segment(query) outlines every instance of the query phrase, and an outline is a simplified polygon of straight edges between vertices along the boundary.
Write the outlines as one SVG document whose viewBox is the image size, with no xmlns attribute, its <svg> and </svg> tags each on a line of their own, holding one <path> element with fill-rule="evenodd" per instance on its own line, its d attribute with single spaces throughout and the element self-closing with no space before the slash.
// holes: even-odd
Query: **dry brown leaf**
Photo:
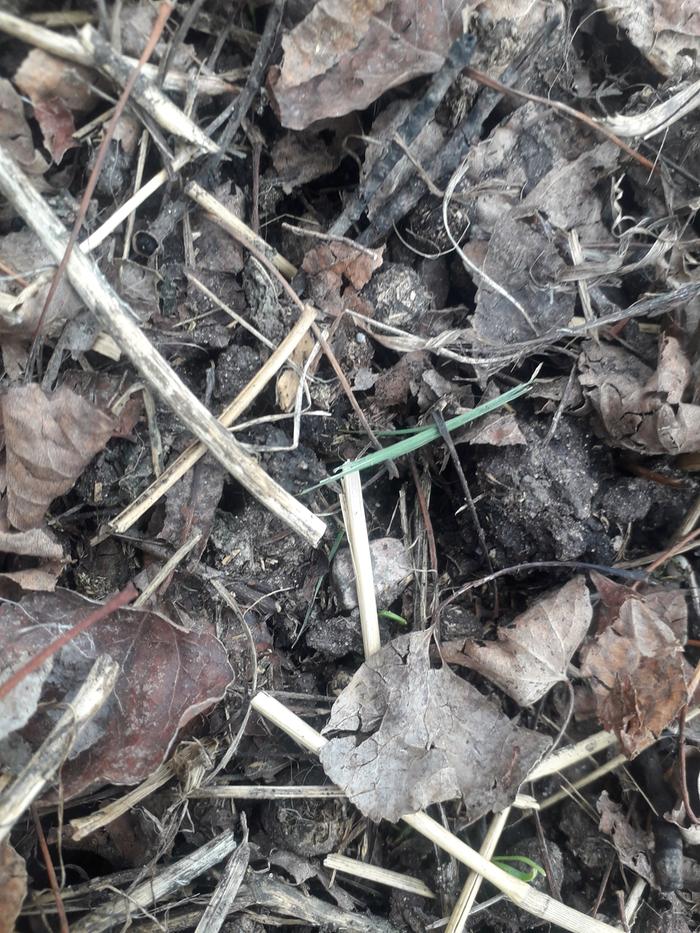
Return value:
<svg viewBox="0 0 700 933">
<path fill-rule="evenodd" d="M 615 585 L 614 592 L 608 585 L 602 592 L 604 620 L 602 630 L 582 652 L 581 673 L 588 678 L 595 697 L 597 716 L 603 727 L 615 732 L 625 753 L 631 757 L 640 752 L 674 720 L 687 700 L 688 668 L 683 655 L 687 626 L 687 608 L 683 593 L 674 589 L 653 590 L 644 595 Z"/>
<path fill-rule="evenodd" d="M 186 631 L 155 612 L 123 607 L 66 645 L 29 678 L 33 699 L 42 702 L 20 734 L 33 748 L 43 740 L 53 721 L 56 702 L 63 703 L 83 682 L 96 657 L 107 652 L 120 666 L 120 672 L 112 697 L 80 735 L 61 772 L 62 788 L 67 799 L 88 788 L 105 783 L 132 784 L 144 779 L 162 762 L 182 726 L 221 699 L 233 675 L 223 644 L 210 632 Z M 95 609 L 97 604 L 68 590 L 58 589 L 53 594 L 31 593 L 18 603 L 0 602 L 0 681 L 62 633 Z M 27 721 L 27 708 L 21 707 Z"/>
<path fill-rule="evenodd" d="M 2 843 L 0 847 L 0 933 L 14 933 L 16 920 L 20 912 L 27 893 L 27 873 L 24 860 L 9 843 Z"/>
<path fill-rule="evenodd" d="M 340 311 L 348 307 L 360 311 L 367 310 L 356 307 L 358 299 L 357 293 L 369 282 L 374 272 L 382 266 L 384 247 L 374 250 L 356 247 L 343 241 L 330 241 L 313 248 L 305 255 L 302 266 L 307 277 L 306 282 L 307 292 L 312 303 L 333 311 Z"/>
<path fill-rule="evenodd" d="M 0 79 L 0 142 L 29 175 L 43 174 L 47 170 L 48 165 L 44 158 L 35 150 L 31 130 L 24 116 L 24 105 L 20 97 L 7 79 Z"/>
<path fill-rule="evenodd" d="M 549 746 L 549 739 L 513 724 L 496 705 L 446 667 L 431 670 L 429 654 L 431 633 L 419 632 L 394 639 L 362 665 L 334 705 L 323 733 L 333 736 L 321 752 L 321 762 L 328 776 L 346 792 L 351 800 L 368 818 L 393 820 L 436 802 L 462 797 L 468 822 L 511 803 L 522 781 Z"/>
<path fill-rule="evenodd" d="M 622 27 L 630 40 L 661 74 L 666 76 L 683 77 L 697 76 L 700 59 L 700 6 L 692 0 L 645 0 L 641 3 L 636 0 L 597 0 L 598 6 L 612 22 Z"/>
<path fill-rule="evenodd" d="M 282 39 L 284 58 L 281 68 L 271 68 L 269 83 L 282 125 L 292 129 L 303 129 L 320 119 L 340 116 L 366 107 L 387 90 L 419 76 L 433 73 L 441 67 L 451 44 L 463 31 L 462 12 L 468 4 L 463 0 L 353 0 L 319 0 L 305 18 Z"/>
<path fill-rule="evenodd" d="M 654 849 L 654 841 L 652 832 L 633 827 L 628 820 L 621 805 L 611 800 L 607 792 L 603 791 L 597 802 L 597 810 L 600 815 L 599 830 L 611 837 L 621 863 L 633 871 L 653 886 L 657 886 L 651 861 L 651 854 Z"/>
<path fill-rule="evenodd" d="M 588 341 L 583 344 L 579 361 L 580 381 L 599 418 L 601 431 L 612 445 L 644 454 L 679 454 L 700 451 L 700 405 L 684 402 L 682 398 L 690 383 L 691 373 L 690 365 L 677 340 L 672 337 L 662 336 L 657 367 L 655 373 L 633 354 L 621 347 Z"/>
<path fill-rule="evenodd" d="M 514 620 L 513 627 L 498 628 L 498 641 L 488 643 L 473 641 L 442 646 L 445 658 L 452 663 L 461 663 L 474 669 L 492 681 L 522 706 L 530 706 L 546 694 L 551 687 L 565 679 L 568 664 L 587 633 L 592 617 L 591 603 L 585 580 L 582 576 L 577 576 L 562 587 L 540 599 Z"/>
<path fill-rule="evenodd" d="M 79 145 L 73 137 L 75 129 L 73 114 L 86 112 L 94 107 L 98 99 L 91 87 L 94 76 L 90 70 L 81 66 L 53 56 L 40 49 L 33 49 L 26 57 L 15 74 L 14 80 L 17 86 L 32 102 L 35 117 L 41 129 L 46 147 L 51 154 L 54 162 L 59 163 L 67 149 Z"/>
<path fill-rule="evenodd" d="M 114 424 L 111 418 L 63 386 L 50 396 L 46 395 L 38 384 L 11 387 L 2 398 L 2 407 L 7 455 L 7 481 L 8 519 L 13 526 L 24 531 L 39 526 L 52 500 L 68 491 L 95 454 L 104 447 L 112 433 Z"/>
</svg>

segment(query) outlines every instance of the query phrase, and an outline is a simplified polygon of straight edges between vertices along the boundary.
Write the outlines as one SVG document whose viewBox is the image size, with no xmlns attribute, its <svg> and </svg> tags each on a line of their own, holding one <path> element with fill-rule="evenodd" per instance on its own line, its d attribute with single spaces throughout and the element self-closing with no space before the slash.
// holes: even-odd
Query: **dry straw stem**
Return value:
<svg viewBox="0 0 700 933">
<path fill-rule="evenodd" d="M 175 551 L 169 559 L 161 565 L 156 574 L 133 603 L 134 608 L 139 608 L 144 606 L 148 602 L 164 581 L 168 578 L 184 559 L 193 549 L 201 539 L 202 533 L 197 529 L 183 545 Z"/>
<path fill-rule="evenodd" d="M 559 902 L 509 874 L 468 846 L 424 812 L 402 816 L 402 820 L 446 852 L 495 886 L 519 907 L 531 914 L 574 933 L 613 933 L 614 927 L 589 917 L 582 913 Z M 268 694 L 260 691 L 251 702 L 252 708 L 279 727 L 299 744 L 317 755 L 328 741 L 309 725 Z"/>
<path fill-rule="evenodd" d="M 96 660 L 74 699 L 68 704 L 58 721 L 40 747 L 9 787 L 0 797 L 0 845 L 7 838 L 15 823 L 53 778 L 65 760 L 81 729 L 103 705 L 112 691 L 119 673 L 119 665 L 107 655 L 102 655 Z"/>
<path fill-rule="evenodd" d="M 139 74 L 133 85 L 131 96 L 164 130 L 210 153 L 219 153 L 219 147 L 175 104 L 145 75 Z M 124 86 L 133 70 L 130 66 L 99 34 L 92 26 L 87 25 L 80 31 L 80 40 L 83 46 L 93 58 L 98 68 L 114 81 L 120 87 Z"/>
<path fill-rule="evenodd" d="M 292 279 L 297 271 L 295 266 L 271 247 L 232 212 L 226 208 L 214 197 L 195 181 L 191 181 L 185 187 L 185 193 L 201 207 L 210 214 L 212 220 L 242 244 L 268 257 L 275 267 L 288 279 Z"/>
<path fill-rule="evenodd" d="M 261 368 L 219 416 L 219 422 L 224 427 L 229 427 L 239 418 L 282 367 L 307 332 L 315 317 L 315 311 L 307 306 L 295 324 Z M 176 460 L 171 463 L 149 487 L 114 519 L 106 525 L 106 532 L 116 534 L 125 532 L 157 501 L 205 455 L 207 448 L 204 443 L 193 443 Z M 101 540 L 105 535 L 101 535 L 95 540 Z"/>
<path fill-rule="evenodd" d="M 254 459 L 247 454 L 180 379 L 141 331 L 130 308 L 116 293 L 90 258 L 77 249 L 71 255 L 67 265 L 68 277 L 74 288 L 105 330 L 109 331 L 144 379 L 237 481 L 279 518 L 313 545 L 317 545 L 326 530 L 326 524 L 270 478 Z M 59 263 L 65 253 L 67 238 L 65 229 L 8 153 L 0 147 L 0 190 Z"/>
<path fill-rule="evenodd" d="M 195 788 L 187 794 L 189 798 L 208 799 L 269 800 L 292 799 L 344 798 L 346 793 L 334 785 L 281 785 L 277 786 L 263 785 L 227 785 L 221 784 Z"/>
<path fill-rule="evenodd" d="M 359 472 L 344 475 L 342 482 L 341 507 L 354 570 L 365 658 L 366 660 L 381 649 L 381 644 L 370 550 L 364 508 L 361 478 Z"/>
<path fill-rule="evenodd" d="M 474 904 L 484 878 L 479 873 L 472 871 L 469 875 L 454 907 L 444 933 L 462 933 Z M 490 862 L 492 859 L 510 813 L 510 807 L 494 815 L 480 849 L 479 854 Z"/>
<path fill-rule="evenodd" d="M 371 865 L 361 861 L 337 854 L 330 854 L 324 860 L 324 867 L 373 882 L 391 887 L 426 898 L 434 899 L 435 895 L 425 883 L 410 876 Z"/>
<path fill-rule="evenodd" d="M 0 12 L 0 31 L 65 60 L 89 67 L 95 67 L 95 60 L 91 53 L 78 39 L 60 34 L 41 26 L 5 12 Z M 201 94 L 217 95 L 234 91 L 234 86 L 228 81 L 216 75 L 201 75 L 194 77 L 180 71 L 169 69 L 165 77 L 163 87 L 166 91 L 186 92 L 194 85 Z M 149 79 L 154 80 L 158 77 L 158 66 L 147 64 L 141 69 Z M 137 60 L 126 56 L 120 56 L 126 68 L 132 69 L 137 65 Z"/>
<path fill-rule="evenodd" d="M 210 869 L 228 856 L 237 846 L 233 832 L 227 830 L 192 853 L 145 880 L 127 894 L 119 894 L 81 920 L 71 925 L 71 933 L 100 933 L 123 923 L 143 911 L 147 911 L 171 895 L 181 896 L 184 887 L 197 877 Z"/>
<path fill-rule="evenodd" d="M 650 108 L 642 113 L 631 115 L 618 115 L 599 121 L 612 132 L 622 137 L 639 137 L 648 139 L 666 130 L 676 122 L 700 106 L 700 79 L 678 91 L 665 101 Z"/>
<path fill-rule="evenodd" d="M 231 856 L 222 874 L 218 884 L 210 900 L 195 929 L 195 933 L 218 933 L 225 922 L 245 875 L 250 856 L 250 849 L 245 815 L 241 813 L 241 820 L 244 831 L 244 839 Z"/>
<path fill-rule="evenodd" d="M 214 743 L 190 744 L 180 747 L 170 759 L 162 764 L 139 785 L 121 797 L 93 813 L 70 821 L 71 840 L 79 841 L 123 815 L 175 777 L 181 776 L 204 756 L 215 750 Z"/>
</svg>

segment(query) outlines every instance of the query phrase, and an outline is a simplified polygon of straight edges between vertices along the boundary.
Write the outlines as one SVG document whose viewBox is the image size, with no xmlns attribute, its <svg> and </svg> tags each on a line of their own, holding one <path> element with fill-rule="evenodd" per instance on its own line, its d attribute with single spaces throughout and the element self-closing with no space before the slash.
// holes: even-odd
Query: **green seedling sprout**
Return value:
<svg viewBox="0 0 700 933">
<path fill-rule="evenodd" d="M 529 884 L 536 879 L 538 875 L 544 876 L 545 872 L 543 868 L 531 859 L 525 856 L 513 855 L 506 856 L 496 856 L 491 860 L 504 870 L 513 876 Z M 528 872 L 521 871 L 509 864 L 513 862 L 529 865 L 530 871 Z"/>
</svg>

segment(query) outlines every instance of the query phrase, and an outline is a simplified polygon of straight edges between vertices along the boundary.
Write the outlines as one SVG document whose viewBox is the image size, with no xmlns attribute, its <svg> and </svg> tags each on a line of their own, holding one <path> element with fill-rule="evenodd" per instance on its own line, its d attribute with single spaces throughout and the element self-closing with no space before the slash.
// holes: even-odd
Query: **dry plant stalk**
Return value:
<svg viewBox="0 0 700 933">
<path fill-rule="evenodd" d="M 336 854 L 330 854 L 324 860 L 324 866 L 334 871 L 340 871 L 353 876 L 408 892 L 422 897 L 434 899 L 436 895 L 422 881 L 407 875 L 378 867 L 359 860 Z"/>
<path fill-rule="evenodd" d="M 315 317 L 315 311 L 307 306 L 296 323 L 256 374 L 222 412 L 217 420 L 225 427 L 230 427 L 239 418 L 282 367 L 307 332 Z M 122 533 L 126 531 L 206 454 L 207 448 L 204 443 L 193 443 L 158 476 L 156 480 L 114 519 L 106 525 L 106 533 Z M 102 540 L 106 535 L 101 534 L 94 541 Z"/>
<path fill-rule="evenodd" d="M 112 691 L 119 673 L 119 665 L 107 655 L 102 655 L 94 663 L 85 681 L 40 747 L 20 773 L 0 797 L 0 844 L 7 838 L 15 823 L 51 780 L 64 762 L 81 729 L 103 705 Z"/>
<path fill-rule="evenodd" d="M 574 933 L 613 933 L 614 927 L 590 917 L 559 902 L 509 874 L 468 846 L 425 813 L 420 812 L 403 816 L 402 820 L 442 849 L 495 886 L 517 906 L 531 914 Z M 328 740 L 271 696 L 261 691 L 253 699 L 251 705 L 256 711 L 279 727 L 298 743 L 311 752 L 318 754 Z"/>
<path fill-rule="evenodd" d="M 360 473 L 356 472 L 343 476 L 342 483 L 341 507 L 354 570 L 363 641 L 364 653 L 366 660 L 381 649 L 381 644 L 370 550 L 364 508 L 362 488 Z"/>
<path fill-rule="evenodd" d="M 183 422 L 204 444 L 237 481 L 292 529 L 316 547 L 326 529 L 326 524 L 270 478 L 254 459 L 247 454 L 181 380 L 140 330 L 128 305 L 116 294 L 92 260 L 79 250 L 73 252 L 67 264 L 67 273 L 72 285 L 103 327 L 109 331 L 151 388 L 161 396 Z M 58 262 L 64 256 L 66 245 L 66 233 L 63 226 L 8 153 L 0 147 L 0 190 L 33 230 Z"/>
</svg>

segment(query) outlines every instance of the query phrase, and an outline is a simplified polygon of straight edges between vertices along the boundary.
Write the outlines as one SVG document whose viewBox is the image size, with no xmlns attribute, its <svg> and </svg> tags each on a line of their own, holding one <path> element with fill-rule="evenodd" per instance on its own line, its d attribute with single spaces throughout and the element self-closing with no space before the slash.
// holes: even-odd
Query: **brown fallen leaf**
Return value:
<svg viewBox="0 0 700 933">
<path fill-rule="evenodd" d="M 603 790 L 596 804 L 600 817 L 599 830 L 611 838 L 618 856 L 622 864 L 629 868 L 653 886 L 657 887 L 650 856 L 654 849 L 653 834 L 649 831 L 633 827 L 630 823 L 621 805 L 611 800 L 607 792 Z"/>
<path fill-rule="evenodd" d="M 61 703 L 82 684 L 95 658 L 107 652 L 122 668 L 111 699 L 81 733 L 61 772 L 62 788 L 67 799 L 85 790 L 105 783 L 132 784 L 143 779 L 164 760 L 179 730 L 195 717 L 221 699 L 233 676 L 223 645 L 212 633 L 184 630 L 157 613 L 124 607 L 67 644 L 33 675 L 32 697 L 36 697 L 39 683 L 40 706 L 19 734 L 33 748 L 41 742 L 52 724 L 56 701 Z M 95 608 L 95 603 L 67 590 L 58 588 L 53 594 L 31 593 L 18 603 L 0 603 L 0 681 Z"/>
<path fill-rule="evenodd" d="M 15 85 L 32 101 L 35 117 L 41 129 L 45 144 L 55 163 L 60 162 L 66 150 L 79 144 L 73 137 L 75 129 L 74 114 L 87 112 L 95 106 L 98 98 L 92 87 L 94 76 L 90 70 L 81 66 L 53 56 L 40 49 L 32 49 L 25 58 L 14 76 Z"/>
<path fill-rule="evenodd" d="M 282 66 L 271 69 L 268 81 L 282 124 L 291 129 L 303 129 L 320 119 L 339 116 L 365 108 L 387 90 L 419 76 L 433 73 L 441 67 L 451 44 L 462 32 L 464 0 L 353 0 L 319 0 L 303 20 L 282 39 L 284 54 Z"/>
<path fill-rule="evenodd" d="M 0 142 L 19 163 L 26 172 L 31 175 L 41 175 L 48 169 L 47 161 L 35 150 L 31 130 L 24 116 L 24 105 L 21 98 L 8 80 L 3 78 L 0 82 Z"/>
<path fill-rule="evenodd" d="M 306 287 L 311 303 L 335 311 L 341 311 L 346 307 L 363 312 L 366 308 L 355 307 L 359 301 L 357 293 L 370 281 L 374 272 L 382 266 L 384 247 L 374 250 L 356 247 L 344 241 L 330 241 L 313 248 L 306 253 L 302 265 L 307 277 Z"/>
<path fill-rule="evenodd" d="M 666 76 L 689 77 L 697 73 L 697 63 L 700 56 L 700 7 L 694 2 L 681 2 L 677 0 L 648 0 L 641 4 L 633 0 L 597 0 L 597 5 L 611 21 L 623 29 L 629 39 L 660 73 Z"/>
<path fill-rule="evenodd" d="M 585 341 L 578 361 L 581 385 L 598 415 L 600 431 L 613 446 L 645 454 L 681 454 L 700 450 L 700 405 L 682 401 L 691 381 L 691 367 L 677 339 L 663 335 L 660 340 L 658 363 L 655 372 L 630 352 L 621 347 L 590 341 Z"/>
<path fill-rule="evenodd" d="M 584 576 L 577 576 L 562 587 L 537 600 L 530 608 L 516 618 L 512 626 L 498 629 L 498 641 L 488 643 L 473 641 L 450 643 L 441 646 L 445 659 L 474 669 L 492 681 L 522 706 L 530 706 L 542 697 L 556 684 L 566 679 L 567 667 L 573 655 L 586 635 L 592 618 L 592 608 Z"/>
<path fill-rule="evenodd" d="M 111 418 L 68 389 L 61 387 L 49 397 L 38 384 L 11 387 L 2 398 L 2 407 L 7 455 L 7 517 L 14 527 L 25 531 L 39 526 L 52 500 L 68 491 L 95 454 L 103 448 L 112 434 L 114 423 Z"/>
<path fill-rule="evenodd" d="M 0 933 L 14 933 L 16 920 L 20 912 L 27 893 L 27 874 L 25 861 L 9 843 L 2 843 L 0 847 Z"/>
<path fill-rule="evenodd" d="M 615 732 L 625 753 L 632 757 L 641 751 L 674 720 L 687 700 L 688 668 L 683 653 L 687 630 L 687 608 L 683 592 L 674 589 L 652 590 L 646 595 L 615 585 L 613 590 L 608 584 L 601 594 L 603 605 L 603 627 L 593 641 L 582 650 L 581 673 L 589 678 L 595 699 L 597 716 L 603 727 Z"/>
<path fill-rule="evenodd" d="M 429 654 L 431 633 L 419 632 L 394 639 L 362 665 L 334 705 L 323 733 L 332 737 L 321 753 L 321 762 L 329 778 L 339 785 L 364 815 L 376 821 L 384 818 L 392 821 L 433 803 L 462 797 L 468 821 L 510 804 L 523 780 L 549 746 L 549 739 L 513 724 L 496 705 L 446 667 L 431 670 Z"/>
</svg>

